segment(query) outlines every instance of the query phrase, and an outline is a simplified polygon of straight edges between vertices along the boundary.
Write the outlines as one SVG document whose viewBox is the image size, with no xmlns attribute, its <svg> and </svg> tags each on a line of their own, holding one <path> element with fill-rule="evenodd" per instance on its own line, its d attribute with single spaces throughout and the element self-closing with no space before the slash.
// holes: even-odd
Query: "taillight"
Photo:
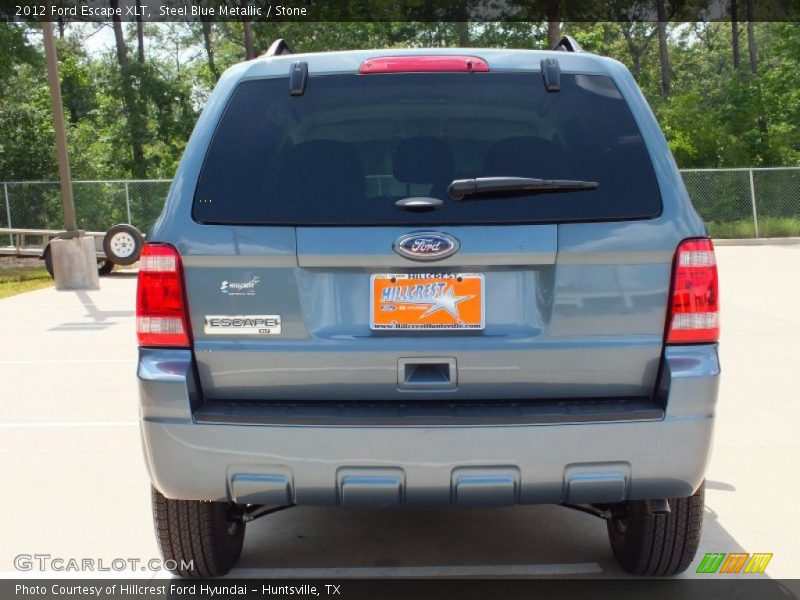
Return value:
<svg viewBox="0 0 800 600">
<path fill-rule="evenodd" d="M 136 327 L 139 346 L 151 346 L 188 348 L 191 344 L 190 330 L 187 317 L 188 313 L 184 290 L 182 263 L 177 250 L 171 246 L 163 244 L 147 243 L 143 247 L 140 259 L 138 279 L 136 314 Z"/>
<path fill-rule="evenodd" d="M 679 245 L 674 259 L 671 304 L 667 326 L 666 343 L 671 344 L 698 343 L 709 343 L 718 341 L 720 332 L 719 313 L 718 276 L 713 244 L 710 239 L 691 239 L 684 241 Z"/>
<path fill-rule="evenodd" d="M 395 56 L 371 58 L 363 62 L 359 70 L 359 74 L 369 74 L 409 72 L 489 72 L 489 66 L 483 59 L 473 56 L 454 55 L 444 56 Z"/>
</svg>

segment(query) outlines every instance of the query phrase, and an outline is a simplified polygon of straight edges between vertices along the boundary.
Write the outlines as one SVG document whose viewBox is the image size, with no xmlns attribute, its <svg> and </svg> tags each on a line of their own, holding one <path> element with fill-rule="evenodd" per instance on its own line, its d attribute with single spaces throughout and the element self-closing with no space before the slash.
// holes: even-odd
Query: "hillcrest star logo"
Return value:
<svg viewBox="0 0 800 600">
<path fill-rule="evenodd" d="M 484 279 L 482 274 L 468 273 L 409 273 L 403 274 L 375 274 L 371 276 L 370 328 L 374 330 L 411 330 L 415 329 L 468 330 L 483 329 L 485 316 L 483 308 Z"/>
<path fill-rule="evenodd" d="M 417 305 L 427 307 L 425 311 L 421 313 L 418 319 L 422 319 L 439 311 L 444 311 L 457 320 L 460 318 L 458 307 L 459 303 L 472 299 L 472 295 L 456 296 L 454 287 L 444 282 L 439 282 L 430 284 L 418 284 L 393 286 L 384 288 L 381 295 L 381 302 L 390 303 L 393 311 L 396 304 Z"/>
</svg>

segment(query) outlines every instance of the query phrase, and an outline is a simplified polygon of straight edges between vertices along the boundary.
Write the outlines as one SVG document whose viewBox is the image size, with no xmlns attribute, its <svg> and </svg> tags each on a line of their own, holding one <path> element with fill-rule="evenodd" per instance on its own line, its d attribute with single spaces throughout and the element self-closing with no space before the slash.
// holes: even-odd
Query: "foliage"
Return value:
<svg viewBox="0 0 800 600">
<path fill-rule="evenodd" d="M 667 36 L 671 77 L 671 95 L 665 96 L 661 90 L 658 43 L 653 22 L 566 23 L 561 30 L 574 36 L 587 50 L 616 58 L 631 68 L 659 121 L 680 167 L 800 165 L 800 23 L 755 23 L 759 63 L 756 75 L 747 68 L 747 41 L 744 24 L 739 28 L 744 65 L 737 71 L 731 61 L 731 28 L 729 23 L 670 23 Z M 145 25 L 146 61 L 136 61 L 135 23 L 123 23 L 129 51 L 128 69 L 121 69 L 113 50 L 87 52 L 86 40 L 108 24 L 67 23 L 58 48 L 73 177 L 89 179 L 124 178 L 136 175 L 150 178 L 171 177 L 204 102 L 216 80 L 216 73 L 243 59 L 245 51 L 242 22 L 213 22 L 208 29 L 211 58 L 204 43 L 202 23 L 172 23 Z M 49 179 L 57 177 L 49 99 L 39 25 L 0 23 L 0 180 Z M 367 48 L 448 46 L 542 48 L 547 45 L 547 23 L 473 23 L 443 22 L 334 22 L 301 23 L 253 22 L 255 53 L 262 53 L 277 36 L 287 39 L 296 52 Z M 131 142 L 136 130 L 143 157 L 135 160 Z M 348 11 L 365 10 L 369 3 L 353 2 Z M 125 84 L 129 81 L 134 99 L 126 103 Z"/>
</svg>

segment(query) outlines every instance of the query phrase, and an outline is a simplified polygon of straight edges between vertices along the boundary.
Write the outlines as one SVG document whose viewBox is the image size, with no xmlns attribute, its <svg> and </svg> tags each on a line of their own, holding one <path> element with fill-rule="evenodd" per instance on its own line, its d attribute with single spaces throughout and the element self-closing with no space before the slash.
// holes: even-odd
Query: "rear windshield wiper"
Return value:
<svg viewBox="0 0 800 600">
<path fill-rule="evenodd" d="M 599 186 L 598 182 L 577 180 L 555 180 L 515 177 L 481 177 L 479 178 L 453 180 L 448 189 L 448 194 L 453 201 L 458 201 L 478 196 L 495 194 L 499 197 L 506 197 L 518 195 L 566 191 L 581 191 L 595 189 Z"/>
</svg>

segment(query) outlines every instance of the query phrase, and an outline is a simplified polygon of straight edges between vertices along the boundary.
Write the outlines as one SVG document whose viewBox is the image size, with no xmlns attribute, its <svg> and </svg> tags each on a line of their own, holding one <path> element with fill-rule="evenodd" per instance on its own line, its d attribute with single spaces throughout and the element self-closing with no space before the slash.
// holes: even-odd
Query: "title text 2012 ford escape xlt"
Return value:
<svg viewBox="0 0 800 600">
<path fill-rule="evenodd" d="M 557 502 L 605 518 L 612 551 L 624 569 L 637 574 L 670 575 L 688 568 L 698 546 L 719 376 L 717 276 L 713 246 L 687 195 L 665 139 L 630 73 L 616 61 L 573 50 L 564 52 L 460 49 L 363 51 L 291 55 L 281 41 L 262 58 L 234 66 L 220 79 L 189 141 L 162 215 L 149 234 L 140 263 L 137 305 L 141 426 L 160 550 L 187 577 L 225 574 L 238 560 L 248 520 L 293 505 L 399 507 L 450 505 L 486 507 Z"/>
</svg>

